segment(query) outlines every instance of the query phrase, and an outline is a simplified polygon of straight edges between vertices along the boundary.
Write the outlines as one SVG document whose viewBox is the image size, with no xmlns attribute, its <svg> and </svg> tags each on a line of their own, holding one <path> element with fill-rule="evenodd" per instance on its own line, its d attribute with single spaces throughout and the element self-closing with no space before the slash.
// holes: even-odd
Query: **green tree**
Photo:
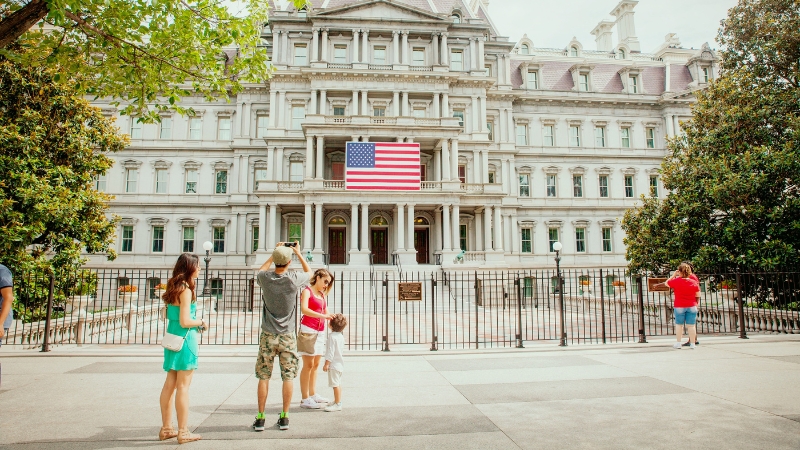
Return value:
<svg viewBox="0 0 800 450">
<path fill-rule="evenodd" d="M 201 95 L 207 99 L 224 98 L 239 91 L 243 82 L 260 82 L 269 77 L 270 69 L 266 49 L 260 38 L 262 27 L 267 21 L 268 2 L 261 0 L 190 0 L 170 1 L 148 0 L 31 0 L 27 2 L 9 2 L 0 7 L 0 54 L 23 65 L 58 67 L 78 92 L 116 100 L 124 105 L 123 113 L 141 116 L 145 120 L 158 120 L 158 111 L 171 108 L 185 113 L 178 103 L 182 96 Z M 307 0 L 291 0 L 299 8 L 307 4 Z"/>
<path fill-rule="evenodd" d="M 796 266 L 800 259 L 800 121 L 800 5 L 797 0 L 740 0 L 723 22 L 717 39 L 722 45 L 723 71 L 707 90 L 698 91 L 691 121 L 684 124 L 685 135 L 669 142 L 670 155 L 662 165 L 664 186 L 670 191 L 665 200 L 645 198 L 641 206 L 626 212 L 622 226 L 626 233 L 627 257 L 631 271 L 662 273 L 684 259 L 692 260 L 700 270 L 742 269 L 767 271 Z"/>
</svg>

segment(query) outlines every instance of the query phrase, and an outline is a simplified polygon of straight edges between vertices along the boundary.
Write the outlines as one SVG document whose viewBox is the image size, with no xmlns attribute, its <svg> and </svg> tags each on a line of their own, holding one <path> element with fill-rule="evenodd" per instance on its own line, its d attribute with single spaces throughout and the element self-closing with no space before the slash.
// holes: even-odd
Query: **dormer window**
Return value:
<svg viewBox="0 0 800 450">
<path fill-rule="evenodd" d="M 571 57 L 578 57 L 578 48 L 573 46 L 574 47 L 570 47 L 570 49 L 569 53 Z"/>
<path fill-rule="evenodd" d="M 452 19 L 454 24 L 460 24 L 461 22 L 461 17 L 458 13 L 454 13 L 451 15 L 451 19 Z"/>
<path fill-rule="evenodd" d="M 704 83 L 708 83 L 709 81 L 709 68 L 705 67 L 707 68 L 703 68 L 703 77 Z"/>
<path fill-rule="evenodd" d="M 617 53 L 617 58 L 620 59 L 624 59 L 626 58 L 626 54 L 624 49 L 619 49 Z"/>
<path fill-rule="evenodd" d="M 520 50 L 520 54 L 524 55 L 528 55 L 530 54 L 530 50 L 528 45 L 526 44 L 522 44 Z"/>
<path fill-rule="evenodd" d="M 639 93 L 639 91 L 638 76 L 634 75 L 630 75 L 629 78 L 629 92 L 633 94 L 635 94 Z"/>
</svg>

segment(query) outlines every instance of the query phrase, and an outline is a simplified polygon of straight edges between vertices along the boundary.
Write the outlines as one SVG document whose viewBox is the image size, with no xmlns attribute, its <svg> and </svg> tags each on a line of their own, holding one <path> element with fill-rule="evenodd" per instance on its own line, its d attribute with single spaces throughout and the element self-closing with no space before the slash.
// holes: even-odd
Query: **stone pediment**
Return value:
<svg viewBox="0 0 800 450">
<path fill-rule="evenodd" d="M 355 17 L 365 19 L 394 20 L 434 20 L 445 21 L 444 17 L 431 12 L 422 10 L 405 4 L 393 2 L 388 0 L 371 0 L 373 1 L 359 2 L 338 8 L 323 10 L 316 14 L 321 17 Z"/>
</svg>

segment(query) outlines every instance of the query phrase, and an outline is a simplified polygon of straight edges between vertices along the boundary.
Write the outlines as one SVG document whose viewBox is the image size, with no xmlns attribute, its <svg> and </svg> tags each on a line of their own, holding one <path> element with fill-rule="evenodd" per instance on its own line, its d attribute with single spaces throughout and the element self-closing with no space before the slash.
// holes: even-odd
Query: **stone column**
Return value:
<svg viewBox="0 0 800 450">
<path fill-rule="evenodd" d="M 478 69 L 484 69 L 485 63 L 485 55 L 484 46 L 485 36 L 480 36 L 482 37 L 478 39 Z"/>
<path fill-rule="evenodd" d="M 487 205 L 484 209 L 483 214 L 484 250 L 485 251 L 490 251 L 494 250 L 494 246 L 492 240 L 492 207 Z"/>
<path fill-rule="evenodd" d="M 503 59 L 505 55 L 499 54 L 497 56 L 497 75 L 498 85 L 500 85 L 504 84 L 505 77 L 503 73 L 505 68 Z"/>
<path fill-rule="evenodd" d="M 280 63 L 280 32 L 274 28 L 272 32 L 273 37 L 272 44 L 272 53 L 271 60 L 273 64 Z"/>
<path fill-rule="evenodd" d="M 370 62 L 369 53 L 368 38 L 369 30 L 362 30 L 362 46 L 361 46 L 364 54 L 363 61 L 364 63 L 368 63 Z"/>
<path fill-rule="evenodd" d="M 267 215 L 267 204 L 259 204 L 259 233 L 258 240 L 259 238 L 258 247 L 258 251 L 266 251 L 266 237 L 267 231 L 266 227 Z"/>
<path fill-rule="evenodd" d="M 353 90 L 352 93 L 352 100 L 351 115 L 355 116 L 359 115 L 359 108 L 358 95 L 359 95 L 357 90 Z"/>
<path fill-rule="evenodd" d="M 443 92 L 442 109 L 442 117 L 450 117 L 449 99 L 449 95 L 446 91 L 444 94 Z"/>
<path fill-rule="evenodd" d="M 444 250 L 442 235 L 442 214 L 440 210 L 436 209 L 434 213 L 434 224 L 431 228 L 434 230 L 432 239 L 435 241 L 432 243 L 434 250 Z"/>
<path fill-rule="evenodd" d="M 527 76 L 528 71 L 527 69 L 528 67 L 527 63 L 523 63 L 519 66 L 522 80 L 522 84 L 521 88 L 526 90 L 528 89 L 528 85 Z"/>
<path fill-rule="evenodd" d="M 408 37 L 409 31 L 402 31 L 402 38 L 401 53 L 402 57 L 401 60 L 401 64 L 407 65 L 409 64 L 408 45 Z"/>
<path fill-rule="evenodd" d="M 360 63 L 359 46 L 359 29 L 352 29 L 353 36 L 352 63 Z"/>
<path fill-rule="evenodd" d="M 327 115 L 328 110 L 327 109 L 327 91 L 325 90 L 321 90 L 320 93 L 320 103 L 319 108 L 320 114 L 325 115 Z"/>
<path fill-rule="evenodd" d="M 452 248 L 455 251 L 461 251 L 460 240 L 460 208 L 458 204 L 454 204 L 452 208 L 452 215 L 451 219 L 453 231 L 452 234 L 453 243 Z"/>
<path fill-rule="evenodd" d="M 314 136 L 308 134 L 306 144 L 305 177 L 306 179 L 310 179 L 314 177 Z"/>
<path fill-rule="evenodd" d="M 277 109 L 278 116 L 278 128 L 285 128 L 286 104 L 286 91 L 278 91 L 278 111 Z"/>
<path fill-rule="evenodd" d="M 472 160 L 472 165 L 471 170 L 472 178 L 471 183 L 484 183 L 481 179 L 482 171 L 480 168 L 481 164 L 480 152 L 477 150 L 473 150 L 472 155 L 473 155 Z"/>
<path fill-rule="evenodd" d="M 269 129 L 272 129 L 276 127 L 277 111 L 277 92 L 270 87 L 269 100 Z"/>
<path fill-rule="evenodd" d="M 318 109 L 317 108 L 317 101 L 318 91 L 316 90 L 311 90 L 310 105 L 309 110 L 309 114 L 317 114 Z M 320 108 L 321 111 L 324 111 L 324 108 Z"/>
<path fill-rule="evenodd" d="M 504 55 L 504 66 L 505 84 L 509 85 L 511 84 L 510 63 L 510 59 L 509 55 Z"/>
<path fill-rule="evenodd" d="M 459 179 L 458 166 L 458 139 L 451 139 L 451 150 L 450 154 L 451 164 L 451 178 L 454 182 Z"/>
<path fill-rule="evenodd" d="M 476 43 L 476 38 L 469 38 L 469 64 L 470 70 L 477 70 L 477 57 L 475 56 L 477 48 Z"/>
<path fill-rule="evenodd" d="M 366 90 L 362 90 L 361 93 L 361 115 L 370 115 L 366 112 L 368 112 L 368 91 Z"/>
<path fill-rule="evenodd" d="M 409 93 L 405 90 L 402 94 L 402 116 L 408 116 L 409 114 L 408 108 L 409 104 L 408 97 L 409 99 Z"/>
<path fill-rule="evenodd" d="M 369 203 L 361 203 L 361 244 L 360 248 L 363 253 L 369 251 Z"/>
<path fill-rule="evenodd" d="M 448 146 L 450 140 L 446 139 L 442 139 L 441 162 L 441 171 L 442 181 L 451 181 L 451 173 L 450 154 Z"/>
<path fill-rule="evenodd" d="M 310 251 L 313 248 L 310 237 L 312 236 L 312 203 L 307 201 L 304 205 L 304 222 L 303 239 L 303 243 L 302 247 L 304 252 Z"/>
<path fill-rule="evenodd" d="M 499 131 L 500 142 L 507 142 L 507 133 L 508 129 L 506 123 L 507 117 L 505 113 L 505 109 L 501 107 L 499 120 L 500 124 L 499 129 L 495 131 Z"/>
<path fill-rule="evenodd" d="M 439 65 L 439 33 L 432 33 L 432 57 L 433 65 Z"/>
<path fill-rule="evenodd" d="M 438 93 L 434 93 L 433 96 L 433 117 L 437 118 L 441 117 L 440 108 L 440 99 L 441 95 Z"/>
<path fill-rule="evenodd" d="M 266 245 L 274 246 L 277 241 L 277 205 L 272 202 L 269 206 L 269 222 L 267 239 L 269 243 Z"/>
<path fill-rule="evenodd" d="M 315 219 L 314 242 L 314 252 L 318 253 L 322 251 L 322 244 L 323 222 L 323 203 L 315 203 Z"/>
<path fill-rule="evenodd" d="M 435 181 L 442 181 L 442 155 L 441 150 L 434 150 L 434 173 Z"/>
<path fill-rule="evenodd" d="M 316 167 L 316 179 L 320 180 L 324 179 L 324 136 L 317 136 Z"/>
<path fill-rule="evenodd" d="M 393 99 L 392 103 L 393 107 L 393 113 L 395 117 L 400 116 L 400 104 L 399 97 L 400 99 L 399 92 L 394 90 L 393 95 Z"/>
<path fill-rule="evenodd" d="M 393 47 L 392 58 L 393 64 L 400 64 L 399 59 L 399 43 L 398 36 L 400 32 L 401 31 L 394 30 L 393 32 L 392 30 L 393 42 Z"/>
<path fill-rule="evenodd" d="M 483 235 L 483 212 L 476 210 L 474 222 L 475 224 L 475 251 L 485 251 Z"/>
<path fill-rule="evenodd" d="M 408 206 L 408 211 L 407 222 L 408 232 L 407 251 L 415 251 L 414 234 L 415 207 L 415 204 L 409 203 Z"/>
<path fill-rule="evenodd" d="M 500 206 L 494 206 L 494 213 L 494 250 L 499 251 L 503 251 L 503 238 L 502 217 L 501 210 Z"/>
<path fill-rule="evenodd" d="M 328 62 L 328 28 L 323 28 L 322 31 L 322 47 L 321 56 L 322 54 L 321 60 L 324 62 Z"/>
<path fill-rule="evenodd" d="M 274 175 L 274 169 L 275 165 L 274 161 L 275 153 L 275 147 L 268 147 L 267 152 L 267 180 L 275 180 Z"/>
<path fill-rule="evenodd" d="M 311 55 L 310 62 L 318 62 L 319 46 L 319 28 L 312 28 L 312 38 Z"/>
<path fill-rule="evenodd" d="M 484 183 L 489 183 L 489 177 L 488 172 L 489 174 L 488 165 L 488 153 L 489 153 L 487 149 L 485 149 L 481 151 L 482 157 L 482 164 L 481 162 L 483 174 L 482 178 L 483 182 Z"/>
<path fill-rule="evenodd" d="M 520 243 L 521 239 L 518 232 L 516 216 L 512 214 L 508 216 L 508 218 L 510 224 L 510 228 L 511 250 L 512 254 L 520 254 Z"/>
<path fill-rule="evenodd" d="M 288 43 L 288 34 L 287 30 L 282 32 L 281 54 L 281 58 L 284 64 L 289 64 L 290 60 L 290 55 Z"/>
<path fill-rule="evenodd" d="M 506 157 L 501 160 L 502 167 L 501 168 L 502 172 L 503 184 L 503 189 L 507 195 L 511 195 L 511 184 L 512 182 L 510 172 L 509 161 Z"/>
<path fill-rule="evenodd" d="M 451 231 L 450 216 L 450 205 L 445 203 L 442 207 L 442 216 L 443 246 L 442 251 L 451 251 L 452 249 Z"/>
<path fill-rule="evenodd" d="M 397 250 L 401 251 L 405 249 L 404 231 L 404 213 L 405 203 L 398 203 L 396 207 L 396 223 L 395 223 L 397 238 Z"/>
<path fill-rule="evenodd" d="M 449 53 L 447 41 L 448 35 L 447 31 L 446 33 L 442 33 L 441 46 L 441 65 L 449 65 Z"/>
<path fill-rule="evenodd" d="M 481 131 L 480 124 L 479 125 L 480 118 L 479 97 L 474 95 L 471 98 L 472 122 L 472 132 L 476 133 Z"/>
<path fill-rule="evenodd" d="M 515 142 L 515 123 L 513 117 L 513 112 L 511 108 L 506 108 L 509 142 Z"/>
<path fill-rule="evenodd" d="M 283 174 L 284 151 L 283 147 L 278 147 L 276 150 L 275 165 L 274 172 L 275 180 L 279 181 L 283 181 L 282 172 Z"/>
<path fill-rule="evenodd" d="M 350 247 L 351 251 L 358 251 L 358 227 L 358 203 L 351 203 L 351 219 L 350 223 L 351 229 L 351 243 Z"/>
<path fill-rule="evenodd" d="M 480 101 L 480 133 L 488 132 L 487 121 L 487 113 L 486 111 L 487 107 L 486 103 L 487 101 L 486 96 L 479 97 Z"/>
</svg>

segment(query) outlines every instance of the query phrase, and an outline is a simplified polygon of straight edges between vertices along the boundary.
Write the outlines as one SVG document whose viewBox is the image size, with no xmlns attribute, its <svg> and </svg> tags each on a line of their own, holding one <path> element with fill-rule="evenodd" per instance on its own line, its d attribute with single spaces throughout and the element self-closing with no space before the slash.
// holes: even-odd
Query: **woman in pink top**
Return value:
<svg viewBox="0 0 800 450">
<path fill-rule="evenodd" d="M 317 269 L 310 279 L 310 285 L 301 292 L 301 306 L 302 318 L 300 324 L 300 333 L 318 333 L 313 353 L 298 352 L 302 357 L 303 363 L 300 375 L 300 384 L 302 396 L 301 407 L 312 409 L 319 409 L 330 401 L 316 394 L 315 395 L 316 377 L 320 361 L 325 352 L 325 344 L 326 340 L 325 331 L 326 321 L 333 317 L 328 311 L 327 304 L 327 295 L 333 287 L 334 276 L 326 269 Z"/>
</svg>

